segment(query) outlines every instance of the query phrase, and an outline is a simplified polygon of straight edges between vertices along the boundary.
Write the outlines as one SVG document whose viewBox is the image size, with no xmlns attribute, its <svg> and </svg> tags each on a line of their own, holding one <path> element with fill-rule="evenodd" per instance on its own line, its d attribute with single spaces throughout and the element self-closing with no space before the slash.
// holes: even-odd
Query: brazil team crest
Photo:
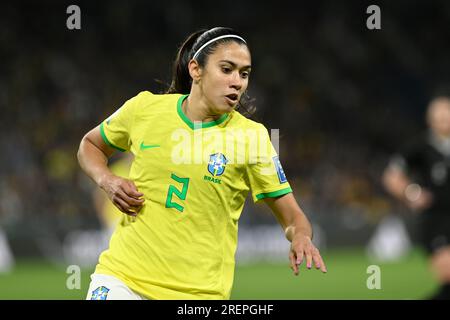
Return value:
<svg viewBox="0 0 450 320">
<path fill-rule="evenodd" d="M 106 300 L 107 298 L 108 293 L 110 289 L 107 288 L 103 286 L 99 287 L 92 292 L 91 300 Z"/>
<path fill-rule="evenodd" d="M 216 153 L 211 155 L 210 156 L 210 157 L 208 165 L 208 171 L 214 176 L 219 176 L 223 174 L 225 169 L 225 166 L 228 161 L 225 156 L 221 153 Z"/>
</svg>

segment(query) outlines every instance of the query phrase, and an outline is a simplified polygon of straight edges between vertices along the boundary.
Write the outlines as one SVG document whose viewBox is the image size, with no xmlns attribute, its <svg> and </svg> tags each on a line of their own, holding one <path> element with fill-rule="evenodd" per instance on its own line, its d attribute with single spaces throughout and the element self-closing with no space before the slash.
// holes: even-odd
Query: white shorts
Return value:
<svg viewBox="0 0 450 320">
<path fill-rule="evenodd" d="M 121 281 L 113 276 L 93 273 L 91 276 L 91 280 L 87 295 L 86 300 L 148 300 L 148 299 L 133 291 L 129 288 Z"/>
</svg>

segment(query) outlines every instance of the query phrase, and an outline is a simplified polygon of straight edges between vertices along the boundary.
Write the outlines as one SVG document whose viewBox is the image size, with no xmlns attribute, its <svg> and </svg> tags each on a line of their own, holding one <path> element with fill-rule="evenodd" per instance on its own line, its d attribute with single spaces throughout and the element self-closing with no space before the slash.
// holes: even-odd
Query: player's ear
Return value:
<svg viewBox="0 0 450 320">
<path fill-rule="evenodd" d="M 188 65 L 189 73 L 191 77 L 193 80 L 193 82 L 197 84 L 200 80 L 202 72 L 202 70 L 200 66 L 196 60 L 192 59 L 191 59 Z"/>
</svg>

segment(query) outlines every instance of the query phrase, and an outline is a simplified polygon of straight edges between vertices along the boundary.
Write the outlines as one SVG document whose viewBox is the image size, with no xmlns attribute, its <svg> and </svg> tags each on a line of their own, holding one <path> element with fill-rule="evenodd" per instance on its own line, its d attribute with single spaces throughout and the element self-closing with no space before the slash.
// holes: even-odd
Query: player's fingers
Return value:
<svg viewBox="0 0 450 320">
<path fill-rule="evenodd" d="M 320 269 L 323 273 L 327 273 L 327 269 L 325 264 L 322 258 L 323 257 L 320 257 L 321 261 L 321 265 Z"/>
<path fill-rule="evenodd" d="M 312 265 L 312 255 L 311 251 L 309 251 L 305 253 L 306 257 L 306 267 L 309 269 L 311 269 Z"/>
<path fill-rule="evenodd" d="M 137 199 L 141 198 L 144 194 L 138 191 L 137 187 L 136 186 L 133 181 L 129 180 L 126 180 L 126 187 L 125 192 L 126 190 L 127 195 L 136 199 Z"/>
<path fill-rule="evenodd" d="M 128 197 L 133 199 L 141 203 L 142 203 L 146 200 L 143 198 L 142 199 L 143 194 L 138 192 L 137 191 L 132 189 L 129 185 L 124 185 L 122 189 L 123 191 L 127 196 Z"/>
<path fill-rule="evenodd" d="M 316 248 L 314 248 L 312 254 L 313 261 L 316 268 L 321 270 L 322 272 L 326 273 L 327 271 L 325 264 L 322 258 L 318 249 Z"/>
<path fill-rule="evenodd" d="M 311 253 L 312 259 L 312 263 L 317 269 L 320 268 L 320 264 L 321 262 L 319 258 L 318 250 L 316 248 L 312 248 Z"/>
<path fill-rule="evenodd" d="M 292 257 L 292 252 L 289 252 L 289 266 L 291 270 L 294 270 L 293 262 Z"/>
<path fill-rule="evenodd" d="M 113 200 L 112 202 L 115 207 L 122 212 L 123 212 L 123 208 L 119 205 L 121 204 L 119 204 L 115 201 Z"/>
<path fill-rule="evenodd" d="M 312 257 L 313 257 L 313 262 L 316 268 L 316 269 L 320 269 L 322 267 L 323 263 L 323 261 L 318 250 L 316 249 L 314 249 Z"/>
<path fill-rule="evenodd" d="M 298 267 L 295 262 L 296 262 L 295 260 L 295 256 L 293 252 L 291 251 L 290 250 L 289 256 L 291 268 L 294 272 L 295 275 L 298 275 L 299 271 L 298 273 Z"/>
<path fill-rule="evenodd" d="M 304 254 L 303 250 L 297 250 L 296 255 L 296 264 L 297 266 L 301 264 L 302 263 L 304 258 Z"/>
<path fill-rule="evenodd" d="M 119 197 L 115 197 L 114 200 L 114 202 L 116 205 L 123 213 L 130 214 L 132 213 L 128 204 Z"/>
<path fill-rule="evenodd" d="M 119 197 L 123 199 L 126 203 L 132 207 L 133 207 L 137 208 L 142 206 L 145 200 L 143 199 L 138 199 L 131 197 L 123 190 L 120 190 L 117 192 Z"/>
<path fill-rule="evenodd" d="M 116 196 L 113 198 L 113 202 L 119 209 L 119 210 L 129 215 L 136 216 L 136 212 L 132 211 L 130 206 L 123 200 L 120 197 Z"/>
<path fill-rule="evenodd" d="M 137 213 L 139 213 L 142 209 L 144 205 L 142 205 L 138 207 L 132 207 L 132 211 L 133 210 Z"/>
</svg>

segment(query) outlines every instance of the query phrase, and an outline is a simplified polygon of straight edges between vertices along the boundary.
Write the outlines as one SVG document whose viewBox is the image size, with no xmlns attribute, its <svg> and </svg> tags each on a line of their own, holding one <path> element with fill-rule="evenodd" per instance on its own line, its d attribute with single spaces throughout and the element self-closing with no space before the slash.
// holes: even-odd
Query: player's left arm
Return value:
<svg viewBox="0 0 450 320">
<path fill-rule="evenodd" d="M 289 255 L 290 263 L 295 275 L 299 275 L 299 267 L 303 260 L 306 259 L 306 265 L 309 270 L 314 262 L 315 267 L 325 273 L 327 270 L 319 251 L 312 242 L 312 228 L 310 223 L 295 199 L 292 193 L 289 193 L 280 197 L 272 198 L 265 198 L 264 201 L 270 208 L 283 229 L 286 237 L 291 243 Z"/>
</svg>

